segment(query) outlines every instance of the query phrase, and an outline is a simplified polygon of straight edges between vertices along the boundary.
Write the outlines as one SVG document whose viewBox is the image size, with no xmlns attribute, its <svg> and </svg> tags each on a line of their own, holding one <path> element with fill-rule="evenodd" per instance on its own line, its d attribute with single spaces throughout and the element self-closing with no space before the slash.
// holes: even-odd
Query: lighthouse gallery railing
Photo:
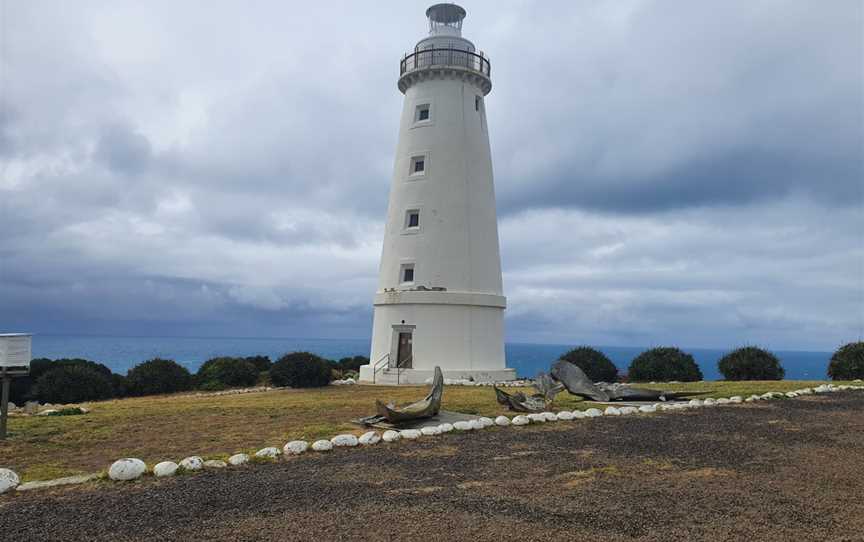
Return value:
<svg viewBox="0 0 864 542">
<path fill-rule="evenodd" d="M 454 66 L 463 67 L 480 73 L 491 78 L 491 65 L 488 58 L 482 53 L 477 53 L 460 49 L 450 48 L 430 48 L 428 49 L 419 49 L 410 54 L 406 54 L 400 63 L 400 75 L 418 69 L 431 66 Z"/>
</svg>

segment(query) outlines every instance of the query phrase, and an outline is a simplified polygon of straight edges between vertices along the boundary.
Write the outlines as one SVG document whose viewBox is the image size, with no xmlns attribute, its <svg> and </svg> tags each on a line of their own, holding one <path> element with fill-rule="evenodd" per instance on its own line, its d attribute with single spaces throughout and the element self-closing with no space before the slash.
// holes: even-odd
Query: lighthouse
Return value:
<svg viewBox="0 0 864 542">
<path fill-rule="evenodd" d="M 485 99 L 492 87 L 490 59 L 461 34 L 466 11 L 455 4 L 435 4 L 426 11 L 430 32 L 401 60 L 398 89 L 404 94 L 374 310 L 370 364 L 360 368 L 361 381 L 388 384 L 420 384 L 432 377 L 435 366 L 440 366 L 446 378 L 482 381 L 515 379 L 515 370 L 506 369 L 503 336 L 503 318 L 506 302 L 503 293 L 493 176 Z"/>
</svg>

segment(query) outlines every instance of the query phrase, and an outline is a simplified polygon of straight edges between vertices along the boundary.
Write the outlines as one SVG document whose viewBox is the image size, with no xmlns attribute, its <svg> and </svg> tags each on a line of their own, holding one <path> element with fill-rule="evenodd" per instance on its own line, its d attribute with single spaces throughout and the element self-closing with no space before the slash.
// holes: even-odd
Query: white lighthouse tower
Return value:
<svg viewBox="0 0 864 542">
<path fill-rule="evenodd" d="M 440 366 L 446 377 L 503 380 L 515 378 L 515 371 L 504 366 L 503 317 L 506 301 L 503 295 L 492 166 L 484 97 L 492 90 L 490 60 L 460 33 L 466 10 L 454 4 L 435 4 L 426 11 L 430 31 L 401 62 L 398 86 L 404 97 L 374 311 L 373 337 L 370 364 L 361 368 L 360 380 L 379 383 L 422 383 L 433 375 L 434 366 Z"/>
</svg>

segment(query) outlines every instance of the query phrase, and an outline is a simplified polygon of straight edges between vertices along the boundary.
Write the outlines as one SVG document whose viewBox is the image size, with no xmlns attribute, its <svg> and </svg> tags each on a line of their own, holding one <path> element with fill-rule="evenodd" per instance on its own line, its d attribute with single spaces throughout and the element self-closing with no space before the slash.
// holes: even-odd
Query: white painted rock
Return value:
<svg viewBox="0 0 864 542">
<path fill-rule="evenodd" d="M 344 434 L 336 436 L 331 439 L 331 443 L 335 447 L 356 447 L 359 443 L 358 439 L 355 435 L 351 434 Z"/>
<path fill-rule="evenodd" d="M 605 409 L 604 414 L 606 416 L 620 416 L 621 412 L 618 408 L 610 406 Z"/>
<path fill-rule="evenodd" d="M 692 407 L 699 407 L 703 406 L 703 401 L 698 399 L 691 399 L 688 404 Z"/>
<path fill-rule="evenodd" d="M 558 421 L 557 415 L 555 413 L 549 412 L 543 412 L 542 415 L 545 419 L 547 421 Z"/>
<path fill-rule="evenodd" d="M 380 435 L 374 431 L 370 431 L 363 434 L 359 439 L 359 443 L 362 445 L 373 445 L 379 443 L 381 439 Z"/>
<path fill-rule="evenodd" d="M 309 447 L 308 442 L 301 440 L 296 440 L 288 442 L 284 445 L 283 450 L 286 455 L 299 455 L 307 451 Z"/>
<path fill-rule="evenodd" d="M 635 414 L 639 412 L 639 409 L 635 407 L 629 406 L 625 406 L 627 407 L 623 407 L 619 408 L 621 415 L 628 415 Z"/>
<path fill-rule="evenodd" d="M 598 409 L 594 408 L 590 408 L 585 411 L 584 415 L 587 417 L 599 417 L 603 415 L 601 411 Z"/>
<path fill-rule="evenodd" d="M 315 441 L 312 445 L 312 450 L 319 452 L 327 452 L 333 450 L 333 445 L 330 440 L 322 440 L 324 439 Z"/>
<path fill-rule="evenodd" d="M 433 436 L 441 434 L 441 432 L 438 426 L 427 426 L 420 429 L 421 434 L 427 436 Z"/>
<path fill-rule="evenodd" d="M 203 459 L 198 456 L 190 456 L 180 461 L 179 466 L 188 471 L 195 471 L 199 470 L 203 468 Z"/>
<path fill-rule="evenodd" d="M 395 442 L 401 439 L 401 435 L 396 431 L 392 430 L 388 430 L 383 433 L 382 438 L 383 442 Z"/>
<path fill-rule="evenodd" d="M 178 464 L 171 461 L 164 461 L 154 465 L 153 472 L 156 477 L 166 477 L 175 475 L 179 467 Z"/>
<path fill-rule="evenodd" d="M 272 459 L 277 457 L 282 453 L 279 449 L 275 447 L 267 447 L 260 450 L 255 453 L 255 457 L 260 458 L 267 458 Z"/>
<path fill-rule="evenodd" d="M 143 475 L 146 470 L 146 466 L 144 462 L 136 458 L 126 458 L 115 461 L 111 466 L 108 473 L 110 479 L 118 481 L 125 481 L 137 479 Z"/>
<path fill-rule="evenodd" d="M 481 417 L 477 419 L 483 426 L 484 427 L 490 427 L 494 425 L 494 421 L 490 418 L 488 417 Z"/>
<path fill-rule="evenodd" d="M 402 438 L 411 440 L 420 438 L 422 434 L 419 430 L 413 429 L 400 430 L 400 434 Z"/>
<path fill-rule="evenodd" d="M 716 404 L 716 400 L 712 398 L 708 398 L 703 401 L 703 406 L 710 407 L 717 405 Z"/>
<path fill-rule="evenodd" d="M 219 469 L 227 467 L 227 462 L 220 460 L 208 460 L 204 462 L 203 466 L 206 468 Z"/>
<path fill-rule="evenodd" d="M 585 412 L 580 410 L 573 410 L 572 413 L 574 419 L 578 419 L 585 418 L 586 416 Z"/>
<path fill-rule="evenodd" d="M 657 411 L 657 407 L 654 405 L 643 405 L 638 408 L 639 412 L 646 413 L 653 413 Z"/>
<path fill-rule="evenodd" d="M 546 417 L 542 414 L 544 413 L 532 413 L 527 415 L 527 417 L 531 422 L 536 423 L 545 423 L 546 421 Z"/>
<path fill-rule="evenodd" d="M 466 421 L 458 421 L 453 424 L 454 428 L 455 429 L 459 431 L 469 431 L 473 428 L 470 422 Z"/>
<path fill-rule="evenodd" d="M 511 423 L 515 426 L 520 426 L 527 425 L 531 422 L 530 421 L 528 417 L 523 415 L 517 415 L 512 419 Z"/>
<path fill-rule="evenodd" d="M 798 397 L 798 394 L 790 391 L 785 394 L 785 396 L 789 398 L 793 398 Z"/>
<path fill-rule="evenodd" d="M 726 398 L 719 398 L 716 400 L 716 404 L 721 405 L 725 405 L 730 404 L 730 399 Z"/>
<path fill-rule="evenodd" d="M 562 411 L 556 414 L 557 418 L 557 419 L 563 421 L 569 421 L 574 419 L 574 416 L 572 412 L 566 411 Z"/>
<path fill-rule="evenodd" d="M 495 418 L 494 423 L 498 426 L 504 427 L 509 426 L 511 422 L 509 418 L 505 416 L 502 415 Z"/>
<path fill-rule="evenodd" d="M 248 454 L 243 453 L 239 453 L 231 456 L 228 460 L 228 463 L 233 466 L 238 466 L 243 465 L 249 462 L 250 458 Z"/>
<path fill-rule="evenodd" d="M 470 425 L 472 430 L 480 430 L 485 428 L 485 425 L 482 423 L 477 419 L 473 419 L 468 422 Z"/>
<path fill-rule="evenodd" d="M 732 403 L 736 404 L 741 403 L 744 401 L 743 397 L 739 396 L 734 396 L 729 398 L 729 402 Z"/>
<path fill-rule="evenodd" d="M 20 482 L 19 476 L 12 470 L 4 468 L 0 468 L 0 494 L 10 491 L 18 486 Z"/>
<path fill-rule="evenodd" d="M 448 423 L 443 423 L 438 426 L 442 433 L 446 433 L 451 432 L 454 430 L 454 426 L 452 424 Z"/>
</svg>

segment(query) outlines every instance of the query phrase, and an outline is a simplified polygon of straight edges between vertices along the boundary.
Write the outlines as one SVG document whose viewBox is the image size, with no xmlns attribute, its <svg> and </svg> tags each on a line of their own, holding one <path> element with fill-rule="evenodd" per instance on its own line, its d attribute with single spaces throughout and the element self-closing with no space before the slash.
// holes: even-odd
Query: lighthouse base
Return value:
<svg viewBox="0 0 864 542">
<path fill-rule="evenodd" d="M 363 384 L 390 385 L 420 385 L 430 383 L 435 370 L 415 369 L 403 369 L 399 371 L 395 369 L 381 369 L 373 376 L 373 367 L 370 365 L 360 366 L 359 382 Z M 473 371 L 467 370 L 443 371 L 445 381 L 456 380 L 472 380 L 477 383 L 510 381 L 516 379 L 515 369 L 504 369 L 500 370 L 483 370 Z"/>
<path fill-rule="evenodd" d="M 436 366 L 441 368 L 446 380 L 472 379 L 477 382 L 515 380 L 515 371 L 506 367 L 503 336 L 503 316 L 506 300 L 501 296 L 460 292 L 408 291 L 404 292 L 389 292 L 376 296 L 370 365 L 361 367 L 360 380 L 364 382 L 422 384 L 431 377 Z"/>
</svg>

